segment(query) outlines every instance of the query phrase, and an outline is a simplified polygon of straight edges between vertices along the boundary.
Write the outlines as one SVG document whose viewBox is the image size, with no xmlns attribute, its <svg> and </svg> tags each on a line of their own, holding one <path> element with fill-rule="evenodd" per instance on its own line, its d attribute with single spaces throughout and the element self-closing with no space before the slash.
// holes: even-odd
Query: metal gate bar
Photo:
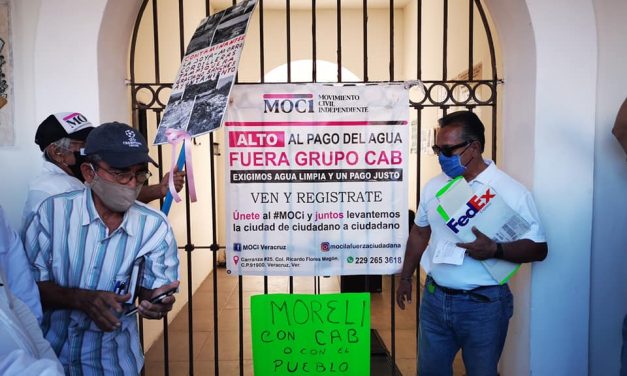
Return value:
<svg viewBox="0 0 627 376">
<path fill-rule="evenodd" d="M 311 4 L 312 12 L 312 69 L 312 82 L 317 82 L 317 39 L 316 35 L 317 31 L 316 10 L 316 0 L 312 0 L 312 6 Z"/>
<path fill-rule="evenodd" d="M 442 40 L 443 44 L 442 59 L 442 80 L 445 81 L 448 79 L 447 72 L 448 74 L 448 0 L 443 0 L 442 4 L 443 8 L 443 25 Z M 445 113 L 446 115 L 446 109 L 444 109 Z"/>
<path fill-rule="evenodd" d="M 337 82 L 342 82 L 342 48 L 341 37 L 342 33 L 341 6 L 341 0 L 337 0 L 336 7 L 336 14 L 337 36 L 336 34 L 337 42 L 337 58 L 336 62 L 337 68 Z"/>
<path fill-rule="evenodd" d="M 492 107 L 492 158 L 496 164 L 497 160 L 497 96 L 497 84 L 502 82 L 502 80 L 498 79 L 497 72 L 496 57 L 493 39 L 492 35 L 485 11 L 480 1 L 479 0 L 475 0 L 483 25 L 486 31 L 486 35 L 490 52 L 492 72 L 492 89 L 494 105 Z"/>
<path fill-rule="evenodd" d="M 390 306 L 391 328 L 391 352 L 390 373 L 392 375 L 396 375 L 396 319 L 395 312 L 396 314 L 395 293 L 395 280 L 394 276 L 390 276 Z M 395 50 L 394 39 L 395 35 L 394 20 L 394 13 L 395 9 L 394 4 L 394 0 L 390 0 L 389 5 L 389 81 L 395 81 Z M 366 291 L 370 291 L 368 287 Z"/>
<path fill-rule="evenodd" d="M 368 58 L 367 60 L 368 54 L 368 34 L 367 29 L 368 11 L 367 0 L 363 0 L 362 9 L 362 24 L 363 46 L 363 80 L 368 83 Z"/>
<path fill-rule="evenodd" d="M 474 9 L 473 5 L 475 0 L 468 0 L 469 8 L 469 17 L 468 40 L 468 79 L 471 80 L 473 79 L 473 63 L 474 55 L 473 57 L 474 49 L 473 50 L 474 42 Z"/>
</svg>

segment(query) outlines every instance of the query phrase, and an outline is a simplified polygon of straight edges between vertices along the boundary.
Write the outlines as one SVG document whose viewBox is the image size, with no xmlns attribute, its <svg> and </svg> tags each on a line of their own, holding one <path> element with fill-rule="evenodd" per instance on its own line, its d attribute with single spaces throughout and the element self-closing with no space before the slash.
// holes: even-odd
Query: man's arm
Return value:
<svg viewBox="0 0 627 376">
<path fill-rule="evenodd" d="M 112 312 L 122 313 L 122 303 L 126 301 L 130 298 L 130 294 L 123 295 L 119 295 L 109 291 L 89 290 L 83 289 L 62 287 L 50 281 L 37 282 L 44 309 L 71 309 L 83 311 L 96 323 L 98 327 L 104 331 L 112 331 L 120 326 L 120 319 Z"/>
<path fill-rule="evenodd" d="M 166 196 L 166 195 L 169 190 L 169 172 L 164 175 L 164 176 L 159 184 L 155 184 L 142 187 L 142 188 L 138 196 L 137 200 L 144 203 L 148 203 L 154 200 L 159 199 Z M 180 192 L 184 184 L 184 179 L 185 173 L 175 168 L 173 180 L 175 188 L 177 192 Z"/>
<path fill-rule="evenodd" d="M 168 296 L 159 303 L 150 303 L 150 299 L 162 293 L 179 286 L 179 276 L 178 269 L 179 265 L 178 252 L 175 238 L 171 228 L 167 221 L 163 220 L 161 228 L 156 233 L 162 234 L 163 238 L 158 247 L 146 254 L 144 266 L 143 280 L 139 290 L 139 294 L 138 310 L 140 315 L 149 319 L 159 319 L 172 309 L 175 299 L 173 295 Z"/>
<path fill-rule="evenodd" d="M 502 251 L 502 255 L 498 258 L 517 263 L 526 263 L 530 262 L 541 261 L 545 259 L 548 253 L 548 247 L 546 242 L 537 243 L 528 239 L 522 239 L 508 243 L 501 243 Z M 493 256 L 496 255 L 496 247 Z"/>
<path fill-rule="evenodd" d="M 405 309 L 405 301 L 411 302 L 412 289 L 411 284 L 412 276 L 417 267 L 424 252 L 428 244 L 431 234 L 431 230 L 429 226 L 425 227 L 420 227 L 414 224 L 411 229 L 406 246 L 404 261 L 399 284 L 396 294 L 397 304 L 401 309 Z"/>
<path fill-rule="evenodd" d="M 141 288 L 139 294 L 138 311 L 141 316 L 150 319 L 161 319 L 171 310 L 176 299 L 173 295 L 165 297 L 158 303 L 150 303 L 150 299 L 169 290 L 178 288 L 180 281 L 174 281 L 155 289 L 151 289 Z"/>
<path fill-rule="evenodd" d="M 546 242 L 535 242 L 529 239 L 522 239 L 506 243 L 500 243 L 501 251 L 498 248 L 498 243 L 488 237 L 473 226 L 472 231 L 476 237 L 475 241 L 467 243 L 459 243 L 456 245 L 466 249 L 469 256 L 478 260 L 484 260 L 490 258 L 497 258 L 516 263 L 525 263 L 544 260 L 548 253 L 548 247 Z"/>
</svg>

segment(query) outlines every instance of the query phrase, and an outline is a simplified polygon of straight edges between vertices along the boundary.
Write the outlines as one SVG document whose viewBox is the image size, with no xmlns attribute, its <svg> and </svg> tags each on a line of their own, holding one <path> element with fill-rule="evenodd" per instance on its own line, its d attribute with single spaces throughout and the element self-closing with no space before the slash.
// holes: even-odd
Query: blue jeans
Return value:
<svg viewBox="0 0 627 376">
<path fill-rule="evenodd" d="M 420 310 L 418 371 L 419 376 L 451 376 L 453 371 L 452 366 L 455 355 L 461 349 L 467 376 L 496 376 L 498 362 L 503 349 L 509 322 L 513 312 L 513 297 L 507 285 L 484 287 L 464 293 L 449 293 L 434 285 L 429 276 L 423 295 Z"/>
</svg>

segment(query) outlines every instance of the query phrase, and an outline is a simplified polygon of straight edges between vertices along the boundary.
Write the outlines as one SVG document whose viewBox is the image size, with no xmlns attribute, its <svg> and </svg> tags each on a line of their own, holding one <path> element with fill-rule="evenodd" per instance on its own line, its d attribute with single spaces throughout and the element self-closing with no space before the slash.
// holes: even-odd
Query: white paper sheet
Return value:
<svg viewBox="0 0 627 376">
<path fill-rule="evenodd" d="M 455 265 L 462 265 L 465 255 L 465 249 L 456 246 L 455 243 L 443 241 L 444 242 L 439 242 L 434 254 L 433 259 L 433 263 L 443 263 Z"/>
</svg>

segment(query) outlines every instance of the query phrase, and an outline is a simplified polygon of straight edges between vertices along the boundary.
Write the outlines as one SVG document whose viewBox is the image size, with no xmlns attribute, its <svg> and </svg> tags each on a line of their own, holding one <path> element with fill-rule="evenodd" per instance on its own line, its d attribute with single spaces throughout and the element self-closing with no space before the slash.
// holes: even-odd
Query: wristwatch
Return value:
<svg viewBox="0 0 627 376">
<path fill-rule="evenodd" d="M 497 243 L 497 247 L 495 252 L 493 258 L 499 259 L 503 259 L 504 252 L 502 243 Z"/>
</svg>

